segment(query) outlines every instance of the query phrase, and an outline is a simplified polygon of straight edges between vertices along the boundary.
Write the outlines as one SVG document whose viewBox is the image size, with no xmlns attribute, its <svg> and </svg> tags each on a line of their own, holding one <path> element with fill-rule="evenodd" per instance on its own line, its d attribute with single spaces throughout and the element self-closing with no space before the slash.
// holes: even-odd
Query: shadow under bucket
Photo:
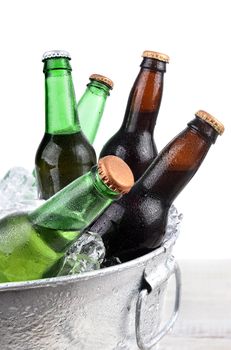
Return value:
<svg viewBox="0 0 231 350">
<path fill-rule="evenodd" d="M 173 325 L 178 314 L 180 295 L 180 272 L 175 260 L 171 254 L 176 238 L 174 237 L 165 242 L 160 248 L 142 257 L 123 264 L 77 275 L 61 277 L 25 282 L 9 283 L 0 284 L 0 349 L 5 350 L 116 350 L 122 350 L 151 349 L 167 332 Z M 174 312 L 167 325 L 159 331 L 164 292 L 171 274 L 175 274 L 176 282 L 176 294 Z"/>
</svg>

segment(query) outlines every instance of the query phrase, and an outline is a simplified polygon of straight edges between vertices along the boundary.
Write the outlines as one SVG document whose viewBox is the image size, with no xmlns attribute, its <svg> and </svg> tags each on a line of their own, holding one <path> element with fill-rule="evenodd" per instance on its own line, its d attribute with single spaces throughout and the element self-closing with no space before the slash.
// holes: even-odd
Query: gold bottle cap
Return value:
<svg viewBox="0 0 231 350">
<path fill-rule="evenodd" d="M 134 183 L 134 179 L 133 174 L 129 166 L 120 158 L 112 155 L 108 155 L 100 159 L 98 163 L 98 172 L 100 177 L 107 186 L 114 191 L 118 192 L 122 194 L 129 192 Z"/>
<path fill-rule="evenodd" d="M 169 63 L 169 59 L 170 59 L 168 55 L 161 53 L 158 52 L 145 50 L 142 55 L 142 57 L 144 57 L 156 59 L 160 61 L 162 61 L 168 63 Z"/>
<path fill-rule="evenodd" d="M 217 131 L 219 135 L 222 135 L 225 129 L 223 124 L 210 114 L 202 110 L 200 110 L 194 115 L 199 118 L 203 120 L 209 124 Z"/>
<path fill-rule="evenodd" d="M 107 85 L 112 89 L 113 89 L 114 84 L 112 80 L 102 75 L 98 74 L 93 74 L 88 78 L 91 80 L 95 80 L 99 82 L 103 83 Z"/>
</svg>

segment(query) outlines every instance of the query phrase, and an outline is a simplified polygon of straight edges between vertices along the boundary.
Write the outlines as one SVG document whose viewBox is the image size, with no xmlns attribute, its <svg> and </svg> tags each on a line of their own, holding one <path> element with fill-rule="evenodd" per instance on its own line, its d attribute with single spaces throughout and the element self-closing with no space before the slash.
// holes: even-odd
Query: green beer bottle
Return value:
<svg viewBox="0 0 231 350">
<path fill-rule="evenodd" d="M 102 116 L 107 98 L 110 94 L 110 92 L 113 88 L 113 82 L 108 78 L 104 76 L 97 74 L 92 74 L 89 79 L 90 79 L 90 83 L 88 84 L 85 92 L 79 101 L 77 108 L 81 126 L 84 133 L 91 145 L 94 141 Z"/>
<path fill-rule="evenodd" d="M 46 125 L 45 134 L 38 148 L 35 161 L 35 167 L 39 194 L 39 198 L 47 199 L 74 180 L 89 171 L 96 162 L 96 156 L 93 148 L 82 133 L 78 118 L 74 88 L 71 74 L 70 57 L 68 53 L 64 51 L 52 51 L 44 53 L 43 57 L 45 78 L 45 103 Z"/>
<path fill-rule="evenodd" d="M 20 213 L 7 216 L 0 221 L 0 282 L 32 280 L 45 277 L 49 277 L 57 275 L 62 266 L 65 253 L 74 241 L 76 241 L 84 229 L 114 201 L 129 191 L 134 182 L 133 174 L 125 162 L 119 158 L 114 156 L 108 156 L 99 160 L 98 166 L 93 166 L 90 172 L 80 177 L 56 194 L 37 209 L 30 213 Z"/>
</svg>

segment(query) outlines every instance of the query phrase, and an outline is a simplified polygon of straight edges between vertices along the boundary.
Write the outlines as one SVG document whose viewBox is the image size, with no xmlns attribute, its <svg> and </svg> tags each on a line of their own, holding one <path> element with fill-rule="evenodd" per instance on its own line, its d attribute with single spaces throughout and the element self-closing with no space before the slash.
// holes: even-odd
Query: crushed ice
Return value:
<svg viewBox="0 0 231 350">
<path fill-rule="evenodd" d="M 179 213 L 174 205 L 172 205 L 169 210 L 168 215 L 168 219 L 164 241 L 165 242 L 171 238 L 175 237 L 177 240 L 180 230 L 180 224 L 182 220 L 183 216 L 183 214 Z"/>
<path fill-rule="evenodd" d="M 37 207 L 40 203 L 37 199 L 37 190 L 35 182 L 35 178 L 30 172 L 25 169 L 21 167 L 14 167 L 9 170 L 0 182 L 0 218 L 14 212 L 19 211 L 28 211 L 33 209 Z"/>
<path fill-rule="evenodd" d="M 66 255 L 65 262 L 63 267 L 59 274 L 60 275 L 74 274 L 84 272 L 100 269 L 100 266 L 104 259 L 105 253 L 105 248 L 101 237 L 97 234 L 89 232 L 85 232 L 72 246 Z"/>
</svg>

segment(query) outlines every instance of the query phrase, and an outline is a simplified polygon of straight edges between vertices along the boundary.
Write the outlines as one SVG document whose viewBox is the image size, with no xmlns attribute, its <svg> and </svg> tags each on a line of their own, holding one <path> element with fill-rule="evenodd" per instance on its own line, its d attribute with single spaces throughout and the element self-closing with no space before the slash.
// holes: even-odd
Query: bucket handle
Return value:
<svg viewBox="0 0 231 350">
<path fill-rule="evenodd" d="M 180 303 L 181 293 L 181 274 L 179 266 L 174 258 L 174 263 L 170 265 L 172 265 L 169 276 L 165 280 L 161 282 L 161 284 L 165 283 L 172 274 L 174 274 L 175 278 L 176 287 L 175 292 L 175 299 L 174 310 L 169 321 L 167 323 L 154 337 L 151 342 L 145 343 L 141 335 L 141 311 L 142 305 L 146 300 L 149 293 L 147 289 L 143 289 L 140 291 L 136 306 L 136 320 L 135 324 L 136 330 L 136 338 L 139 349 L 144 350 L 149 350 L 157 344 L 172 328 L 178 316 Z M 157 290 L 160 286 L 159 280 L 157 283 L 152 286 L 152 291 Z"/>
</svg>

